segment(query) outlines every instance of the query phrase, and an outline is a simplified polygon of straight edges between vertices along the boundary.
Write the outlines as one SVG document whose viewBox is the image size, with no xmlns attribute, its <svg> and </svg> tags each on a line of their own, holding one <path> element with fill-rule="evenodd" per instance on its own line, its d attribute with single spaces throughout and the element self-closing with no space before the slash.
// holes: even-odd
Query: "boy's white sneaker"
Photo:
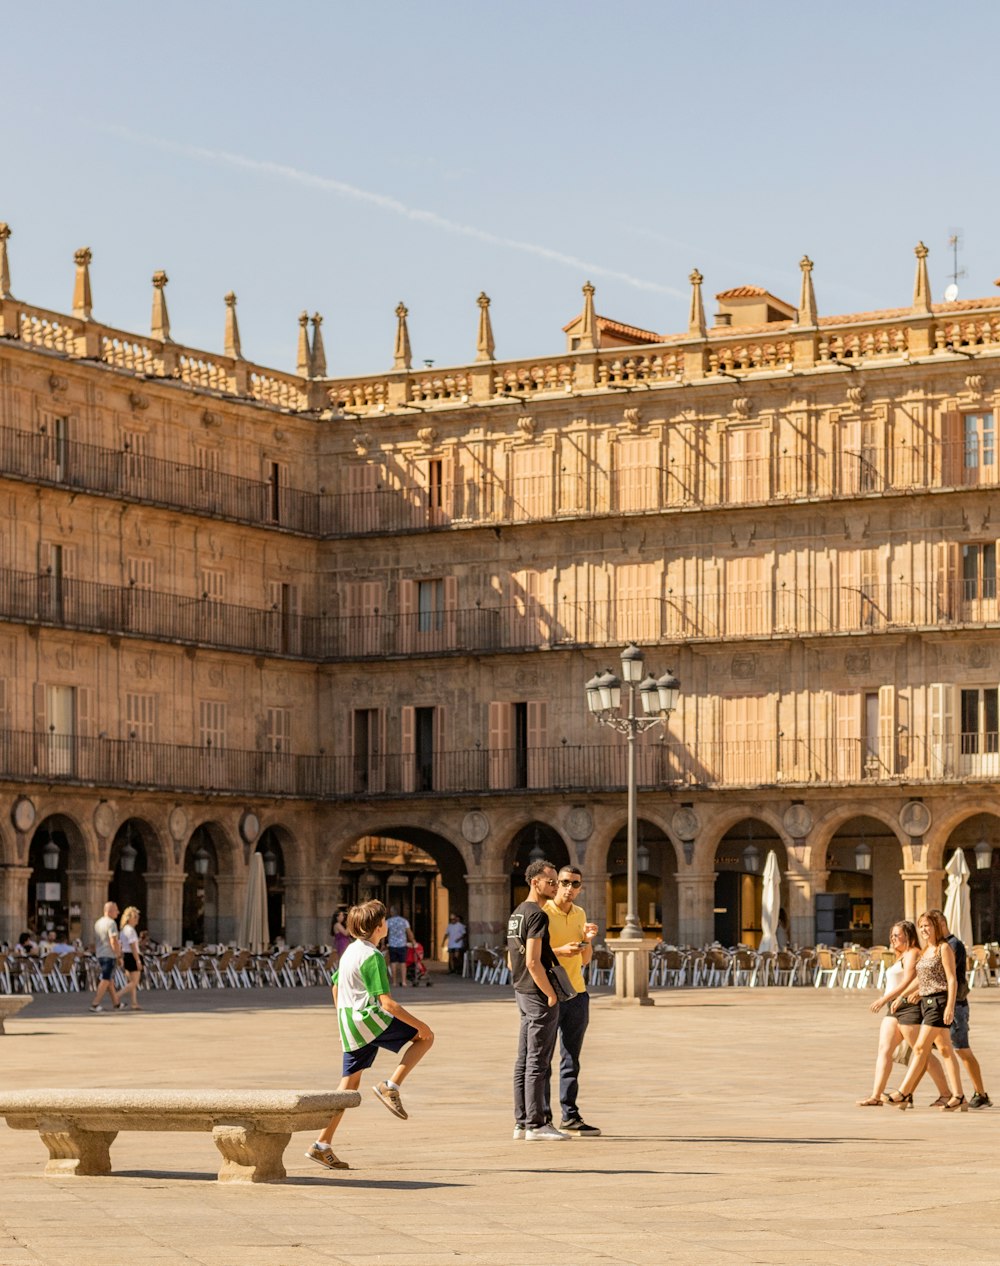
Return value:
<svg viewBox="0 0 1000 1266">
<path fill-rule="evenodd" d="M 512 1139 L 515 1140 L 523 1140 L 525 1137 L 525 1127 L 521 1126 L 515 1126 L 513 1130 Z"/>
<path fill-rule="evenodd" d="M 540 1127 L 525 1129 L 525 1141 L 569 1141 L 570 1136 L 560 1131 L 549 1123 Z"/>
<path fill-rule="evenodd" d="M 403 1107 L 399 1091 L 388 1086 L 386 1082 L 376 1083 L 372 1088 L 373 1092 L 394 1115 L 403 1120 L 408 1119 L 408 1115 Z"/>
</svg>

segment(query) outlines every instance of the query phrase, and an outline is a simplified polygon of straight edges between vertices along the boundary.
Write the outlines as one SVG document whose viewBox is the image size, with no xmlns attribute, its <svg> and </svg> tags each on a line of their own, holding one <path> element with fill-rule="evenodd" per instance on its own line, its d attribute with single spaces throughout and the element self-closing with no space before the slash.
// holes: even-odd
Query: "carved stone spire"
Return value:
<svg viewBox="0 0 1000 1266">
<path fill-rule="evenodd" d="M 584 305 L 578 345 L 580 350 L 593 350 L 596 346 L 596 319 L 594 303 L 595 288 L 589 280 L 583 285 Z"/>
<path fill-rule="evenodd" d="M 912 310 L 915 313 L 931 313 L 931 307 L 930 286 L 926 259 L 930 251 L 922 241 L 915 248 L 917 263 Z"/>
<path fill-rule="evenodd" d="M 91 319 L 92 313 L 92 297 L 89 267 L 92 260 L 92 252 L 90 248 L 81 248 L 74 253 L 76 268 L 73 302 L 73 315 L 78 318 L 87 321 Z"/>
<path fill-rule="evenodd" d="M 689 276 L 692 289 L 689 312 L 688 331 L 689 335 L 705 338 L 707 333 L 705 315 L 701 288 L 704 277 L 696 267 Z"/>
<path fill-rule="evenodd" d="M 397 325 L 394 348 L 393 368 L 409 370 L 412 366 L 411 348 L 407 322 L 408 310 L 401 300 L 395 311 L 397 318 Z"/>
<path fill-rule="evenodd" d="M 799 264 L 802 274 L 800 300 L 797 323 L 801 326 L 816 326 L 818 319 L 817 308 L 812 278 L 813 262 L 805 254 Z"/>
<path fill-rule="evenodd" d="M 165 295 L 165 288 L 168 282 L 167 274 L 163 270 L 159 270 L 153 274 L 152 283 L 154 290 L 151 323 L 151 337 L 166 342 L 171 341 L 169 317 Z"/>
<path fill-rule="evenodd" d="M 13 298 L 10 289 L 10 279 L 7 242 L 11 235 L 12 231 L 6 222 L 0 222 L 0 300 Z"/>
<path fill-rule="evenodd" d="M 479 319 L 477 339 L 477 362 L 492 362 L 495 358 L 495 343 L 492 328 L 490 313 L 490 298 L 482 291 L 477 299 L 479 310 Z"/>
<path fill-rule="evenodd" d="M 308 331 L 309 318 L 307 311 L 303 310 L 300 314 L 298 320 L 299 328 L 296 371 L 301 377 L 310 377 L 311 355 Z"/>
<path fill-rule="evenodd" d="M 242 359 L 241 343 L 236 310 L 237 298 L 234 292 L 230 291 L 225 297 L 226 311 L 224 345 L 225 355 L 237 359 Z"/>
<path fill-rule="evenodd" d="M 313 333 L 310 366 L 310 376 L 314 378 L 325 378 L 327 374 L 327 367 L 324 344 L 321 332 L 323 318 L 317 311 L 312 318 Z"/>
</svg>

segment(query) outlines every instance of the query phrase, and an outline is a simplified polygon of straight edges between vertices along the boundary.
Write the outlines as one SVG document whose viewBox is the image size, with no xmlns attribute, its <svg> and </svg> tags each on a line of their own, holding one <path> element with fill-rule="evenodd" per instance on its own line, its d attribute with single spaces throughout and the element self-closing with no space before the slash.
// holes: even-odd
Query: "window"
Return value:
<svg viewBox="0 0 1000 1266">
<path fill-rule="evenodd" d="M 620 441 L 616 450 L 616 509 L 623 511 L 637 511 L 657 509 L 660 504 L 660 445 L 658 439 L 633 437 Z"/>
<path fill-rule="evenodd" d="M 731 430 L 726 436 L 727 466 L 727 492 L 730 502 L 742 503 L 766 500 L 769 495 L 768 460 L 768 434 L 761 428 Z"/>
<path fill-rule="evenodd" d="M 401 710 L 401 724 L 402 788 L 403 792 L 439 790 L 447 789 L 452 780 L 447 745 L 446 710 L 439 706 L 414 707 L 405 705 Z"/>
<path fill-rule="evenodd" d="M 127 578 L 130 587 L 139 590 L 152 590 L 154 586 L 154 559 L 138 556 L 129 556 L 126 561 Z"/>
<path fill-rule="evenodd" d="M 522 521 L 547 517 L 551 514 L 552 494 L 552 453 L 549 449 L 533 446 L 514 450 L 511 454 L 511 503 L 507 511 L 511 518 Z"/>
<path fill-rule="evenodd" d="M 547 702 L 543 700 L 516 702 L 492 702 L 489 707 L 488 751 L 489 757 L 489 786 L 494 789 L 550 786 L 547 744 Z"/>
<path fill-rule="evenodd" d="M 384 742 L 384 711 L 380 709 L 356 709 L 353 714 L 353 790 L 357 793 L 379 792 L 385 789 L 385 772 L 383 756 Z"/>
<path fill-rule="evenodd" d="M 268 589 L 269 602 L 274 618 L 274 649 L 283 654 L 296 654 L 301 652 L 301 622 L 299 618 L 299 588 L 280 581 L 269 582 Z"/>
<path fill-rule="evenodd" d="M 145 743 L 155 742 L 156 724 L 156 697 L 150 694 L 126 693 L 126 737 Z"/>
<path fill-rule="evenodd" d="M 266 475 L 268 487 L 268 514 L 271 522 L 280 522 L 284 505 L 285 488 L 287 487 L 287 471 L 281 463 L 271 461 L 266 464 Z"/>
<path fill-rule="evenodd" d="M 226 573 L 220 570 L 212 569 L 202 569 L 200 574 L 201 594 L 203 598 L 212 603 L 216 603 L 225 601 L 226 581 Z"/>
<path fill-rule="evenodd" d="M 979 470 L 985 467 L 993 467 L 996 462 L 995 433 L 994 415 L 990 413 L 963 415 L 964 465 L 967 471 Z"/>
<path fill-rule="evenodd" d="M 722 699 L 722 768 L 724 781 L 735 784 L 748 784 L 769 783 L 775 781 L 774 706 L 769 695 L 731 697 Z"/>
<path fill-rule="evenodd" d="M 215 447 L 200 445 L 195 448 L 195 463 L 198 471 L 197 478 L 197 490 L 209 498 L 217 496 L 220 490 L 221 450 Z"/>
<path fill-rule="evenodd" d="M 963 599 L 968 602 L 977 599 L 994 599 L 996 595 L 996 543 L 992 543 L 962 546 L 962 565 Z"/>
<path fill-rule="evenodd" d="M 444 624 L 444 583 L 442 579 L 417 581 L 418 617 L 418 632 L 422 634 L 442 631 Z"/>
<path fill-rule="evenodd" d="M 123 437 L 123 445 L 124 453 L 123 470 L 126 492 L 145 480 L 146 474 L 147 436 L 145 432 L 137 431 L 125 431 Z"/>
<path fill-rule="evenodd" d="M 38 683 L 34 691 L 34 725 L 36 734 L 43 736 L 37 754 L 39 769 L 55 775 L 92 774 L 88 758 L 93 754 L 77 740 L 90 737 L 93 708 L 93 692 L 90 688 L 59 685 L 47 685 Z"/>
<path fill-rule="evenodd" d="M 220 701 L 203 700 L 199 701 L 199 746 L 220 749 L 226 747 L 226 704 Z"/>
<path fill-rule="evenodd" d="M 725 559 L 725 592 L 723 596 L 726 632 L 731 635 L 767 634 L 771 631 L 771 604 L 769 559 L 762 556 Z"/>
<path fill-rule="evenodd" d="M 66 416 L 50 417 L 41 429 L 45 437 L 43 452 L 46 465 L 46 476 L 57 481 L 62 481 L 66 477 L 69 453 L 69 420 Z"/>
<path fill-rule="evenodd" d="M 76 547 L 53 543 L 41 542 L 39 548 L 39 572 L 42 579 L 39 588 L 40 613 L 42 617 L 57 621 L 65 620 L 72 612 L 72 585 L 68 583 L 75 573 Z"/>
<path fill-rule="evenodd" d="M 269 707 L 267 711 L 266 748 L 271 753 L 289 753 L 291 749 L 291 709 L 284 707 Z"/>
<path fill-rule="evenodd" d="M 968 758 L 992 757 L 989 764 L 995 767 L 1000 749 L 998 745 L 998 688 L 978 689 L 963 689 L 960 693 L 960 748 L 965 766 Z M 971 762 L 972 768 L 966 768 L 963 772 L 986 773 L 985 763 L 980 759 Z"/>
</svg>

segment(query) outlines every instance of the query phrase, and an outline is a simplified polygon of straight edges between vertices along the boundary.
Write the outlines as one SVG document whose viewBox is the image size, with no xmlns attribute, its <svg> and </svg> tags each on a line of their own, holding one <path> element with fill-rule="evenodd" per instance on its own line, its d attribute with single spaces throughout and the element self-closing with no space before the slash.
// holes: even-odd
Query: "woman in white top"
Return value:
<svg viewBox="0 0 1000 1266">
<path fill-rule="evenodd" d="M 886 971 L 884 995 L 870 1005 L 871 1012 L 877 1014 L 884 1006 L 889 1009 L 881 1024 L 872 1095 L 858 1102 L 859 1106 L 880 1106 L 889 1101 L 885 1093 L 891 1070 L 894 1053 L 904 1039 L 913 1047 L 920 1031 L 921 1017 L 919 1004 L 911 1004 L 905 996 L 914 990 L 916 979 L 916 964 L 921 952 L 916 928 L 911 921 L 900 921 L 890 931 L 890 945 L 896 956 L 896 962 Z M 948 1088 L 940 1063 L 933 1055 L 927 1068 L 941 1095 L 947 1100 Z"/>
<path fill-rule="evenodd" d="M 122 999 L 131 994 L 131 1007 L 133 1011 L 141 1009 L 137 1000 L 137 991 L 142 969 L 142 963 L 139 946 L 139 935 L 137 929 L 140 912 L 136 907 L 127 907 L 122 916 L 120 926 L 120 943 L 123 956 L 123 966 L 127 976 L 127 983 L 121 995 Z"/>
</svg>

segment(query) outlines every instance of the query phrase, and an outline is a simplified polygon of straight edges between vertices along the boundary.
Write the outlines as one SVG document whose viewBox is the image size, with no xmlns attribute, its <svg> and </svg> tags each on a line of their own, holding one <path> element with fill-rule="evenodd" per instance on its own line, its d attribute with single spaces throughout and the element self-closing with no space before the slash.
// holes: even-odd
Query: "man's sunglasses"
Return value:
<svg viewBox="0 0 1000 1266">
<path fill-rule="evenodd" d="M 560 879 L 557 881 L 560 886 L 569 887 L 575 889 L 579 889 L 582 885 L 582 880 L 577 879 L 573 880 L 565 879 Z"/>
</svg>

